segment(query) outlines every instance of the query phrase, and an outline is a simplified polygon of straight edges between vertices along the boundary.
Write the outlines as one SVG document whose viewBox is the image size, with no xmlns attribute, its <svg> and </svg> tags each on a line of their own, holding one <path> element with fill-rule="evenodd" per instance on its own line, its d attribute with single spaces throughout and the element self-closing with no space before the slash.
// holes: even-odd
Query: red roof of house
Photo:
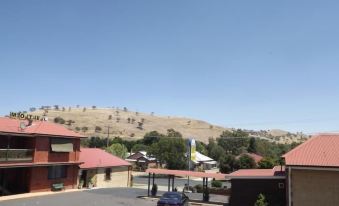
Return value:
<svg viewBox="0 0 339 206">
<path fill-rule="evenodd" d="M 61 125 L 45 121 L 34 121 L 33 120 L 32 125 L 28 126 L 24 129 L 20 129 L 20 123 L 22 122 L 26 123 L 27 126 L 29 121 L 25 120 L 21 120 L 8 118 L 4 117 L 0 117 L 0 133 L 12 133 L 16 134 L 35 135 L 49 135 L 67 137 L 77 137 L 81 138 L 85 136 L 80 135 L 80 134 L 70 130 Z"/>
<path fill-rule="evenodd" d="M 84 164 L 81 164 L 80 167 L 81 169 L 100 168 L 110 167 L 125 166 L 130 166 L 130 163 L 111 154 L 101 149 L 95 148 L 81 148 L 80 156 L 79 161 L 84 162 Z"/>
<path fill-rule="evenodd" d="M 266 177 L 283 176 L 285 173 L 285 167 L 277 166 L 273 167 L 275 168 L 269 169 L 241 169 L 227 175 L 228 178 L 232 178 L 247 177 L 254 177 L 252 178 L 259 177 Z"/>
<path fill-rule="evenodd" d="M 186 177 L 188 176 L 193 177 L 199 177 L 203 178 L 205 177 L 210 178 L 214 178 L 218 180 L 225 180 L 225 178 L 226 174 L 218 173 L 211 173 L 199 172 L 183 170 L 178 170 L 160 169 L 155 169 L 151 168 L 146 170 L 146 173 L 162 174 L 166 175 L 170 175 Z"/>
<path fill-rule="evenodd" d="M 254 160 L 257 164 L 259 162 L 263 159 L 263 157 L 257 154 L 253 153 L 244 153 L 237 156 L 237 158 L 239 158 L 243 155 L 247 155 L 254 159 Z"/>
<path fill-rule="evenodd" d="M 284 155 L 286 165 L 295 166 L 311 166 L 334 167 L 339 167 L 339 134 L 324 134 L 313 137 L 305 142 Z"/>
</svg>

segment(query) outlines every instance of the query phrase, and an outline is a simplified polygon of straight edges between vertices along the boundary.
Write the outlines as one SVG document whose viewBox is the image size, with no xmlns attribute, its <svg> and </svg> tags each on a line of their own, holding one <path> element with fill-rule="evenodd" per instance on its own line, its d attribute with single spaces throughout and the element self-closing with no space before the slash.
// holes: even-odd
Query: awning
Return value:
<svg viewBox="0 0 339 206">
<path fill-rule="evenodd" d="M 180 170 L 175 170 L 161 169 L 157 169 L 149 168 L 151 169 L 147 169 L 146 172 L 147 173 L 170 175 L 186 177 L 188 176 L 192 177 L 209 178 L 214 178 L 217 180 L 226 180 L 226 174 L 218 173 L 209 173 L 192 171 Z"/>
<path fill-rule="evenodd" d="M 53 152 L 73 152 L 73 143 L 71 139 L 56 138 L 52 138 L 51 141 L 51 148 Z"/>
</svg>

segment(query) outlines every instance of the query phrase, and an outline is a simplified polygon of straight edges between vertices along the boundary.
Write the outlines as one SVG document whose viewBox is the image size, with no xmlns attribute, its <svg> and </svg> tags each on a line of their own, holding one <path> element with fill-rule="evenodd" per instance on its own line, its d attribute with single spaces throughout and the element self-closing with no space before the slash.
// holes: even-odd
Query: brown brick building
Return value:
<svg viewBox="0 0 339 206">
<path fill-rule="evenodd" d="M 49 191 L 58 188 L 76 188 L 79 167 L 80 140 L 83 136 L 69 130 L 62 126 L 44 121 L 29 121 L 4 118 L 0 118 L 0 195 L 6 195 L 31 192 Z"/>
<path fill-rule="evenodd" d="M 339 134 L 322 134 L 314 137 L 292 150 L 283 156 L 285 159 L 288 184 L 287 191 L 287 198 L 288 206 L 319 206 L 317 205 L 326 206 L 332 206 L 339 205 Z"/>
</svg>

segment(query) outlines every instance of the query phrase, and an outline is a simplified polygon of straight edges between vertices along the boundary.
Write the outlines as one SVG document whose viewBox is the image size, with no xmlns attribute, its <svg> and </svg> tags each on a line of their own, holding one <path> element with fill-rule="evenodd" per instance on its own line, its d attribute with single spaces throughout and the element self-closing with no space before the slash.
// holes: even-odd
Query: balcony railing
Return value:
<svg viewBox="0 0 339 206">
<path fill-rule="evenodd" d="M 32 161 L 33 159 L 33 149 L 0 149 L 0 162 L 7 162 L 24 161 Z"/>
</svg>

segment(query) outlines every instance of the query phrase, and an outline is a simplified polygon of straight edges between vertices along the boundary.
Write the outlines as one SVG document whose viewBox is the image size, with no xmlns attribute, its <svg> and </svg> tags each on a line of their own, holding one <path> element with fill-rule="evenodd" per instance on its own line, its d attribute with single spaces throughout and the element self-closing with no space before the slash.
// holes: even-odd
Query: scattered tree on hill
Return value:
<svg viewBox="0 0 339 206">
<path fill-rule="evenodd" d="M 95 108 L 96 110 L 96 106 L 92 106 L 93 111 Z"/>
<path fill-rule="evenodd" d="M 86 111 L 86 107 L 84 107 L 83 110 L 84 113 Z"/>
<path fill-rule="evenodd" d="M 213 125 L 211 125 L 210 124 L 209 129 L 213 129 Z"/>
<path fill-rule="evenodd" d="M 74 123 L 76 122 L 73 120 L 67 120 L 66 123 L 69 127 L 70 126 Z"/>
<path fill-rule="evenodd" d="M 117 117 L 118 115 L 119 117 L 119 111 L 118 110 L 115 112 Z"/>
<path fill-rule="evenodd" d="M 31 111 L 29 112 L 33 112 L 37 110 L 36 109 L 35 107 L 31 107 L 29 110 Z"/>
<path fill-rule="evenodd" d="M 85 126 L 81 128 L 82 132 L 85 133 L 88 131 L 88 127 Z"/>
<path fill-rule="evenodd" d="M 141 122 L 144 123 L 145 123 L 145 118 L 141 118 Z"/>
<path fill-rule="evenodd" d="M 138 122 L 138 124 L 137 128 L 141 130 L 143 130 L 143 123 L 142 122 Z"/>
<path fill-rule="evenodd" d="M 121 122 L 120 121 L 120 117 L 117 117 L 116 120 L 117 123 Z"/>
<path fill-rule="evenodd" d="M 244 131 L 240 129 L 236 129 L 238 130 L 228 131 L 229 130 L 223 131 L 223 133 L 219 136 L 222 137 L 248 137 L 249 135 L 249 133 Z"/>
<path fill-rule="evenodd" d="M 57 110 L 59 110 L 59 105 L 54 105 L 54 109 Z"/>
<path fill-rule="evenodd" d="M 66 121 L 62 118 L 60 117 L 56 117 L 55 119 L 54 117 L 54 122 L 57 123 L 61 124 L 65 124 Z"/>
<path fill-rule="evenodd" d="M 127 149 L 123 144 L 122 144 L 117 143 L 113 144 L 106 148 L 105 150 L 110 153 L 114 155 L 123 159 L 125 159 L 127 155 L 128 150 Z"/>
<path fill-rule="evenodd" d="M 112 120 L 112 115 L 109 115 L 108 118 L 108 120 Z"/>
<path fill-rule="evenodd" d="M 139 114 L 139 112 L 135 112 L 136 116 L 140 115 Z"/>
<path fill-rule="evenodd" d="M 154 112 L 151 112 L 151 116 L 154 116 Z"/>
<path fill-rule="evenodd" d="M 128 124 L 129 123 L 131 123 L 131 118 L 129 116 L 127 119 Z"/>
<path fill-rule="evenodd" d="M 81 105 L 76 105 L 76 108 L 79 108 L 80 106 Z"/>
<path fill-rule="evenodd" d="M 134 124 L 136 120 L 133 118 L 131 120 L 132 125 L 133 124 Z"/>
<path fill-rule="evenodd" d="M 75 126 L 75 130 L 79 132 L 81 129 L 81 128 L 77 126 L 76 128 Z"/>
<path fill-rule="evenodd" d="M 100 126 L 96 126 L 95 128 L 95 132 L 97 132 L 98 133 L 102 131 L 102 128 Z"/>
<path fill-rule="evenodd" d="M 69 107 L 68 109 L 69 113 L 71 111 L 71 107 Z"/>
<path fill-rule="evenodd" d="M 187 120 L 187 125 L 190 125 L 191 124 L 191 120 L 189 120 L 188 122 Z"/>
<path fill-rule="evenodd" d="M 65 112 L 66 108 L 65 110 L 65 107 L 62 107 L 62 111 Z"/>
<path fill-rule="evenodd" d="M 124 112 L 128 112 L 128 111 L 127 107 L 125 107 L 123 108 Z"/>
</svg>

